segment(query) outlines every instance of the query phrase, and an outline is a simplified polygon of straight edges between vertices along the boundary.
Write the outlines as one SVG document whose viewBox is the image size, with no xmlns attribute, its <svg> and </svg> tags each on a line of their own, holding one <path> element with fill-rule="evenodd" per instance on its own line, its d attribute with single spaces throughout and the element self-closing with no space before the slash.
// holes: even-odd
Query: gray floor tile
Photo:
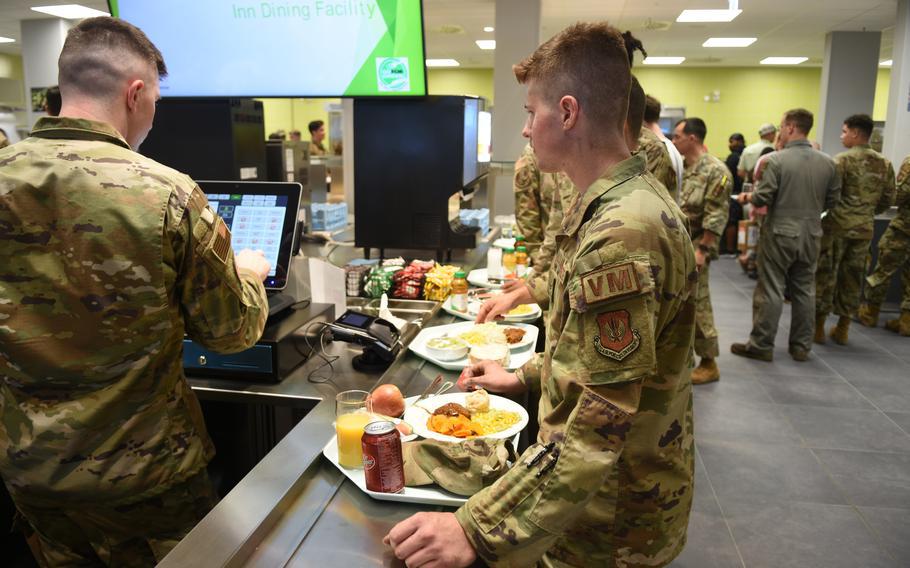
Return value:
<svg viewBox="0 0 910 568">
<path fill-rule="evenodd" d="M 720 509 L 706 473 L 704 465 L 699 455 L 697 453 L 695 464 L 694 495 L 693 497 L 692 510 L 714 515 L 720 515 Z"/>
<path fill-rule="evenodd" d="M 864 353 L 850 350 L 848 345 L 842 353 L 832 353 L 824 356 L 825 361 L 841 376 L 851 382 L 855 379 L 861 379 L 873 375 L 880 377 L 908 379 L 908 370 L 906 364 L 897 357 L 886 354 L 879 355 L 872 353 Z"/>
<path fill-rule="evenodd" d="M 773 402 L 761 385 L 756 375 L 749 372 L 740 371 L 727 373 L 722 371 L 721 380 L 717 382 L 694 386 L 693 391 L 695 399 L 705 401 L 711 401 L 715 403 L 723 403 L 733 406 L 740 402 L 769 404 Z"/>
<path fill-rule="evenodd" d="M 852 386 L 840 377 L 833 377 L 793 376 L 768 374 L 760 377 L 760 383 L 772 401 L 779 404 L 861 409 L 869 410 L 874 409 L 873 405 Z"/>
<path fill-rule="evenodd" d="M 835 376 L 837 373 L 813 351 L 808 361 L 802 362 L 794 361 L 788 353 L 788 345 L 786 335 L 778 335 L 774 352 L 774 358 L 772 362 L 759 361 L 734 355 L 730 351 L 730 343 L 735 342 L 743 343 L 748 340 L 748 330 L 740 336 L 729 342 L 721 341 L 721 350 L 726 356 L 719 361 L 722 374 L 726 366 L 746 370 L 759 375 L 771 373 L 773 374 L 803 376 Z"/>
<path fill-rule="evenodd" d="M 736 443 L 716 443 L 700 440 L 698 444 L 708 477 L 719 500 L 721 508 L 725 510 L 728 499 L 759 502 L 772 501 L 798 501 L 814 503 L 845 504 L 845 499 L 826 471 L 809 449 L 796 446 L 768 444 Z"/>
<path fill-rule="evenodd" d="M 894 559 L 895 566 L 910 566 L 910 517 L 906 510 L 890 508 L 880 508 L 860 507 L 860 513 Z"/>
<path fill-rule="evenodd" d="M 688 531 L 687 543 L 681 554 L 668 566 L 672 568 L 742 568 L 743 564 L 731 536 L 729 528 L 724 519 L 719 513 L 713 514 L 697 511 L 693 511 L 690 516 Z"/>
<path fill-rule="evenodd" d="M 910 437 L 883 414 L 878 411 L 781 405 L 781 411 L 789 420 L 793 427 L 802 437 L 808 446 L 813 448 L 905 452 L 910 452 Z"/>
<path fill-rule="evenodd" d="M 802 440 L 781 413 L 778 405 L 758 403 L 740 400 L 732 401 L 722 398 L 713 398 L 706 391 L 706 396 L 696 395 L 694 415 L 696 441 L 725 441 L 732 442 L 743 441 L 769 443 L 799 444 Z M 731 388 L 722 383 L 717 389 Z"/>
<path fill-rule="evenodd" d="M 895 566 L 893 560 L 883 549 L 878 539 L 870 531 L 855 508 L 845 506 L 779 502 L 775 503 L 732 503 L 724 505 L 724 514 L 733 532 L 735 542 L 748 568 L 812 567 L 825 568 L 882 568 Z"/>
<path fill-rule="evenodd" d="M 886 415 L 906 432 L 910 435 L 910 412 L 886 412 Z"/>
<path fill-rule="evenodd" d="M 850 375 L 845 377 L 861 394 L 873 403 L 876 407 L 885 412 L 901 412 L 910 409 L 910 360 L 906 364 L 908 377 L 897 377 L 879 375 L 873 368 L 864 375 Z"/>
<path fill-rule="evenodd" d="M 910 509 L 910 454 L 832 450 L 813 450 L 833 477 L 835 483 L 841 488 L 849 503 L 858 506 L 885 507 Z"/>
</svg>

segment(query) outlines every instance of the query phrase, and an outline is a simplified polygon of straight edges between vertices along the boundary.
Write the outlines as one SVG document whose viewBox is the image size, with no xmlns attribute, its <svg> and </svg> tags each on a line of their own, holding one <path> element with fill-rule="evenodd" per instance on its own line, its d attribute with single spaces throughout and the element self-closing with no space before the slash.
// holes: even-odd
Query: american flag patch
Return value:
<svg viewBox="0 0 910 568">
<path fill-rule="evenodd" d="M 227 262 L 228 255 L 231 249 L 231 234 L 224 222 L 222 218 L 218 217 L 215 229 L 215 234 L 212 246 L 212 250 L 217 258 L 223 263 Z"/>
</svg>

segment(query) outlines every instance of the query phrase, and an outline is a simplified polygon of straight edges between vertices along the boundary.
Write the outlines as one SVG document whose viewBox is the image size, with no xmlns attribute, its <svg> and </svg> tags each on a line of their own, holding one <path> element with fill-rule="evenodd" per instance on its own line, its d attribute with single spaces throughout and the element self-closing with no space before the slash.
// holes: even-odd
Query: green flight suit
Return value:
<svg viewBox="0 0 910 568">
<path fill-rule="evenodd" d="M 784 149 L 767 155 L 762 163 L 762 176 L 752 196 L 752 204 L 756 207 L 768 206 L 768 213 L 763 223 L 758 248 L 758 282 L 753 295 L 753 325 L 749 341 L 751 348 L 764 352 L 772 351 L 782 309 L 784 290 L 788 277 L 791 285 L 792 311 L 789 345 L 808 352 L 811 348 L 814 329 L 815 299 L 815 285 L 814 278 L 819 251 L 819 242 L 822 235 L 821 213 L 835 205 L 840 191 L 840 180 L 833 161 L 829 156 L 812 148 L 807 139 L 789 141 Z"/>
<path fill-rule="evenodd" d="M 696 280 L 694 255 L 684 216 L 657 179 L 646 172 L 645 156 L 638 154 L 614 166 L 590 186 L 565 214 L 549 279 L 550 304 L 545 353 L 522 368 L 523 380 L 540 395 L 539 438 L 504 476 L 469 499 L 455 514 L 481 559 L 493 566 L 582 566 L 614 567 L 635 565 L 666 566 L 684 546 L 693 486 L 693 443 L 690 368 L 695 323 L 694 284 Z"/>
</svg>

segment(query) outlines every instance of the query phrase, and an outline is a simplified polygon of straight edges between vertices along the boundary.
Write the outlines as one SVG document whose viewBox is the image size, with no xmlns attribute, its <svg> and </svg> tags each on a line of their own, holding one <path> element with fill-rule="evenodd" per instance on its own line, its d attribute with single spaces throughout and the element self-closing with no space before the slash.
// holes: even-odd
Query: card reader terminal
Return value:
<svg viewBox="0 0 910 568">
<path fill-rule="evenodd" d="M 362 367 L 358 370 L 374 370 L 386 367 L 395 359 L 401 348 L 399 331 L 388 321 L 352 310 L 348 310 L 334 322 L 327 324 L 332 334 L 333 339 L 357 344 L 364 347 L 364 354 L 355 358 L 354 364 L 355 368 Z"/>
</svg>

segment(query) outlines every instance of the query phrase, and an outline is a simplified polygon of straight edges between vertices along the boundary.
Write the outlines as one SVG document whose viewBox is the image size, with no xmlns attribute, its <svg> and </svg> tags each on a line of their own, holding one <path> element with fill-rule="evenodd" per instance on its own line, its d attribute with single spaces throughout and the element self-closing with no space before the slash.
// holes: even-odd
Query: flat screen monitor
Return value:
<svg viewBox="0 0 910 568">
<path fill-rule="evenodd" d="M 206 195 L 211 207 L 225 222 L 232 234 L 232 247 L 235 253 L 243 249 L 262 250 L 271 265 L 271 269 L 264 283 L 266 290 L 282 290 L 286 287 L 297 228 L 297 223 L 302 187 L 299 183 L 211 181 L 198 181 L 199 185 Z"/>
<path fill-rule="evenodd" d="M 422 0 L 298 0 L 294 1 L 158 0 L 109 0 L 110 13 L 141 28 L 162 53 L 169 75 L 161 82 L 161 96 L 166 97 L 317 97 L 420 96 L 427 94 Z"/>
</svg>

